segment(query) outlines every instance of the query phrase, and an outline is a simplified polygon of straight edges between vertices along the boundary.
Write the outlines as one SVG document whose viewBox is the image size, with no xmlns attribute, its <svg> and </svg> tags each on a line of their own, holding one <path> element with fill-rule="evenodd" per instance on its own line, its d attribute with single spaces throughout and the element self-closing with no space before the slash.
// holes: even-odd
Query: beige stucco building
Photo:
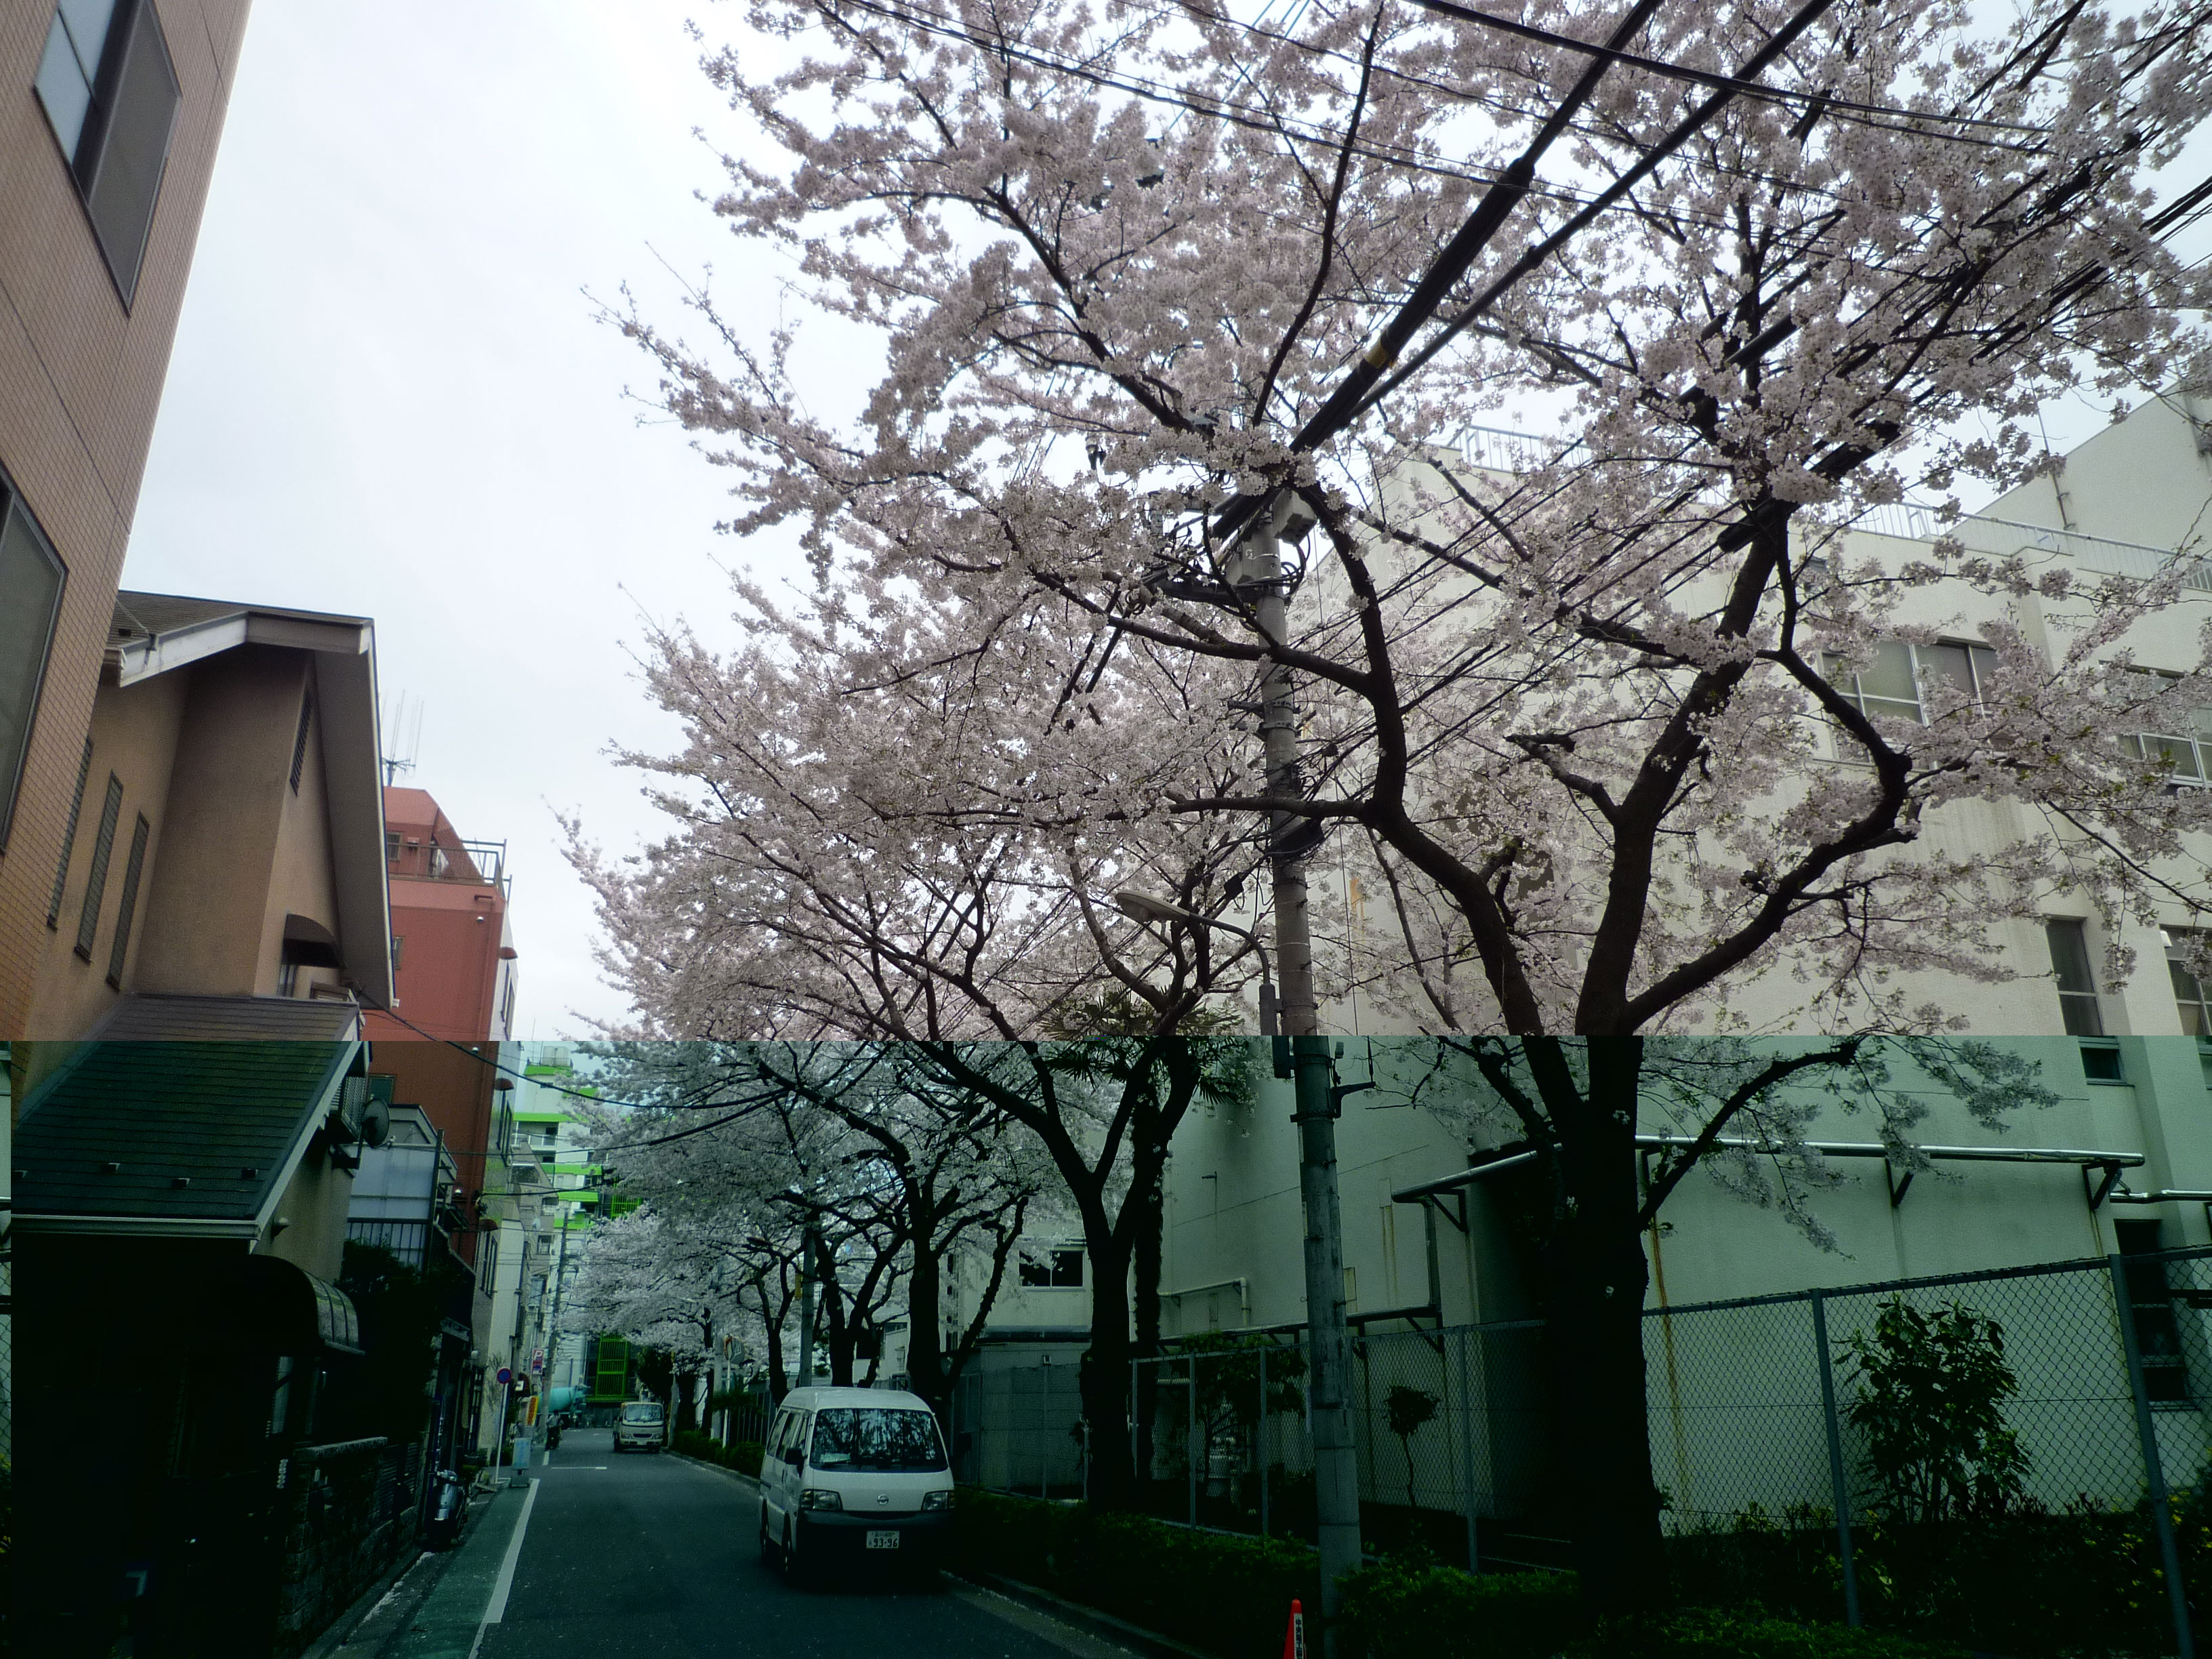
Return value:
<svg viewBox="0 0 2212 1659">
<path fill-rule="evenodd" d="M 35 0 L 0 9 L 0 1039 L 27 1034 L 51 891 L 100 678 L 135 507 L 247 13 L 247 0 L 116 0 L 68 7 Z"/>
</svg>

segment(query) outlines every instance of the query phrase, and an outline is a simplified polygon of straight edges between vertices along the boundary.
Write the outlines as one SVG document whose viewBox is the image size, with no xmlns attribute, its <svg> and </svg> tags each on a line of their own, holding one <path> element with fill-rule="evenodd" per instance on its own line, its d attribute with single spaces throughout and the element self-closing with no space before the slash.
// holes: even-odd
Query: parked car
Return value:
<svg viewBox="0 0 2212 1659">
<path fill-rule="evenodd" d="M 841 1563 L 922 1569 L 941 1561 L 951 1523 L 954 1484 L 936 1417 L 919 1396 L 898 1390 L 809 1387 L 787 1395 L 770 1430 L 762 1463 L 759 1547 L 763 1560 L 794 1581 L 816 1576 L 817 1570 Z"/>
<path fill-rule="evenodd" d="M 615 1425 L 614 1448 L 617 1452 L 633 1449 L 656 1451 L 662 1449 L 666 1441 L 666 1417 L 665 1407 L 659 1401 L 631 1401 L 622 1405 Z"/>
</svg>

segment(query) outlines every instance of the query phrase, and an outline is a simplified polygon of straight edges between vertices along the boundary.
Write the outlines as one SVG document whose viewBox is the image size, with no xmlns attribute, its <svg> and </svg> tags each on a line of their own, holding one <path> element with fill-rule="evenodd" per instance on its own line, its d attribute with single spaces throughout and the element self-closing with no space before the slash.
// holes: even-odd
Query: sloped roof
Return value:
<svg viewBox="0 0 2212 1659">
<path fill-rule="evenodd" d="M 346 976 L 374 1006 L 388 1006 L 392 995 L 374 623 L 370 618 L 247 603 L 126 591 L 117 594 L 105 659 L 118 685 L 129 686 L 241 646 L 270 646 L 313 653 L 340 933 Z"/>
<path fill-rule="evenodd" d="M 120 1224 L 165 1220 L 246 1237 L 262 1224 L 332 1103 L 339 1084 L 359 1047 L 355 1042 L 88 1042 L 27 1100 L 14 1139 L 15 1208 L 22 1225 L 36 1230 L 40 1217 L 103 1218 Z"/>
<path fill-rule="evenodd" d="M 93 1041 L 250 1042 L 283 1040 L 331 1042 L 350 1041 L 361 1034 L 362 1010 L 355 1002 L 324 998 L 232 997 L 173 994 L 136 994 L 121 999 L 89 1036 Z"/>
</svg>

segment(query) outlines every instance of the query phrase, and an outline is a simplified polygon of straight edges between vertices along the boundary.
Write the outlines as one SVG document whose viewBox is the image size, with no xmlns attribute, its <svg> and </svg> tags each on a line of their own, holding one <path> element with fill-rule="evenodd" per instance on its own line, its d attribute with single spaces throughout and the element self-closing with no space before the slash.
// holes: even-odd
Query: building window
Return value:
<svg viewBox="0 0 2212 1659">
<path fill-rule="evenodd" d="M 1084 1250 L 1078 1249 L 1054 1249 L 1040 1258 L 1024 1258 L 1020 1263 L 1020 1282 L 1026 1288 L 1080 1288 L 1083 1284 Z"/>
<path fill-rule="evenodd" d="M 75 950 L 81 959 L 90 962 L 123 798 L 123 786 L 119 779 L 111 773 L 93 851 Z"/>
<path fill-rule="evenodd" d="M 2212 785 L 2212 708 L 2193 710 L 2188 732 L 2176 735 L 2143 733 L 2123 738 L 2123 748 L 2130 756 L 2165 769 L 2169 783 L 2191 786 Z M 2154 687 L 2154 696 L 2179 681 L 2183 676 L 2164 671 L 2143 671 L 2162 684 Z"/>
<path fill-rule="evenodd" d="M 314 700 L 312 685 L 303 695 L 289 775 L 289 787 L 295 795 L 300 787 L 314 713 Z"/>
<path fill-rule="evenodd" d="M 4 475 L 0 473 L 0 849 L 5 849 L 66 575 L 65 568 Z"/>
<path fill-rule="evenodd" d="M 80 823 L 82 805 L 93 757 L 93 742 L 88 737 L 85 741 L 64 830 L 64 834 L 46 916 L 46 926 L 51 929 L 57 928 L 63 904 L 75 838 Z"/>
<path fill-rule="evenodd" d="M 1832 654 L 1823 658 L 1822 673 L 1863 714 L 1873 719 L 1890 718 L 1924 724 L 1929 720 L 1923 689 L 1932 684 L 1948 682 L 1977 703 L 1985 702 L 1996 659 L 1992 648 L 1975 643 L 1944 641 L 1932 646 L 1916 646 L 1899 641 L 1882 641 L 1868 663 L 1856 668 Z"/>
<path fill-rule="evenodd" d="M 2124 1263 L 2124 1276 L 2135 1323 L 2147 1395 L 2153 1402 L 2181 1402 L 2190 1398 L 2185 1357 L 2173 1294 L 2166 1262 L 2156 1256 L 2165 1247 L 2160 1221 L 2118 1221 L 2114 1226 L 2121 1255 L 2130 1259 Z"/>
<path fill-rule="evenodd" d="M 2193 953 L 2202 961 L 2207 938 L 2202 931 L 2167 928 L 2160 930 L 2183 1033 L 2203 1038 L 2212 1038 L 2212 998 L 2204 981 L 2185 964 L 2185 957 Z"/>
<path fill-rule="evenodd" d="M 385 854 L 388 864 L 396 863 L 399 858 L 402 844 L 401 836 L 397 832 L 387 832 L 385 838 Z"/>
<path fill-rule="evenodd" d="M 83 201 L 101 251 L 127 308 L 132 301 L 175 123 L 180 88 L 152 0 L 59 0 L 48 34 L 34 84 Z"/>
<path fill-rule="evenodd" d="M 112 988 L 121 988 L 131 932 L 136 903 L 151 829 L 143 814 L 137 815 L 127 862 L 106 982 Z"/>
<path fill-rule="evenodd" d="M 2069 1035 L 2082 1037 L 2101 1037 L 2106 1035 L 2087 942 L 2085 923 L 2079 919 L 2055 918 L 2047 920 L 2046 927 L 2054 978 L 2060 1001 L 2064 1030 Z"/>
<path fill-rule="evenodd" d="M 481 1256 L 478 1281 L 480 1293 L 487 1297 L 492 1296 L 495 1289 L 497 1273 L 497 1231 L 487 1231 L 479 1235 L 481 1241 Z"/>
<path fill-rule="evenodd" d="M 404 936 L 392 935 L 391 968 L 395 974 L 400 970 L 404 954 Z"/>
</svg>

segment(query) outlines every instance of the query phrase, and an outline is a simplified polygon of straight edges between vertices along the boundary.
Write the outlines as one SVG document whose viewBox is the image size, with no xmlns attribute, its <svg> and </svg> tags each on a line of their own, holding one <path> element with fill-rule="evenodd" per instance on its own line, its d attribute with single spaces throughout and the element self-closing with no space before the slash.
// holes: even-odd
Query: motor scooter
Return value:
<svg viewBox="0 0 2212 1659">
<path fill-rule="evenodd" d="M 434 1473 L 430 1512 L 424 1533 L 427 1547 L 443 1550 L 458 1542 L 467 1510 L 467 1490 L 457 1472 L 445 1468 Z"/>
</svg>

